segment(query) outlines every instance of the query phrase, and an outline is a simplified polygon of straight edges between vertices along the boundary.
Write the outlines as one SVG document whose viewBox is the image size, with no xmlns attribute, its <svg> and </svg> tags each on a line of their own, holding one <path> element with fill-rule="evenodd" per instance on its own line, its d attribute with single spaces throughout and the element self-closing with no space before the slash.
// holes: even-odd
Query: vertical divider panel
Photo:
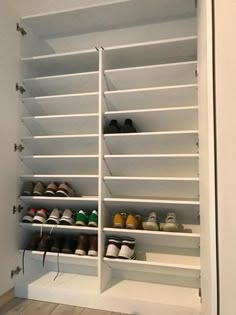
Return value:
<svg viewBox="0 0 236 315">
<path fill-rule="evenodd" d="M 98 213 L 99 217 L 98 238 L 98 272 L 99 286 L 100 292 L 104 291 L 107 284 L 110 279 L 111 272 L 111 268 L 103 262 L 103 258 L 105 247 L 105 235 L 103 232 L 104 225 L 106 218 L 106 214 L 103 201 L 104 197 L 109 197 L 109 192 L 104 182 L 103 177 L 108 174 L 110 175 L 109 171 L 106 166 L 104 160 L 104 154 L 107 154 L 107 150 L 104 139 L 103 132 L 105 122 L 104 117 L 104 113 L 107 109 L 106 108 L 106 104 L 104 98 L 104 92 L 107 88 L 106 83 L 104 77 L 104 64 L 105 54 L 103 49 L 99 49 L 99 104 L 99 159 L 99 165 L 98 169 L 99 173 L 98 186 Z"/>
</svg>

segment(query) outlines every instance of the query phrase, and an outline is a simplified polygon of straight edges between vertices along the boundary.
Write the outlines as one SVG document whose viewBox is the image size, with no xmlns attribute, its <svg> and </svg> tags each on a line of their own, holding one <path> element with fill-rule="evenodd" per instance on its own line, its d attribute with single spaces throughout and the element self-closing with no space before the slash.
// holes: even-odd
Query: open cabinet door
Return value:
<svg viewBox="0 0 236 315">
<path fill-rule="evenodd" d="M 14 144 L 19 144 L 18 120 L 19 115 L 18 113 L 20 106 L 20 96 L 16 89 L 16 82 L 20 82 L 19 74 L 20 38 L 20 34 L 16 29 L 17 18 L 7 5 L 7 1 L 0 0 L 0 91 L 0 151 L 1 155 L 0 174 L 0 215 L 1 213 L 0 225 L 0 296 L 10 289 L 14 286 L 14 278 L 11 277 L 11 271 L 16 269 L 17 265 L 17 220 L 17 213 L 13 215 L 13 207 L 17 205 L 17 199 L 18 191 L 17 182 L 18 162 L 19 158 L 18 153 L 14 151 Z"/>
</svg>

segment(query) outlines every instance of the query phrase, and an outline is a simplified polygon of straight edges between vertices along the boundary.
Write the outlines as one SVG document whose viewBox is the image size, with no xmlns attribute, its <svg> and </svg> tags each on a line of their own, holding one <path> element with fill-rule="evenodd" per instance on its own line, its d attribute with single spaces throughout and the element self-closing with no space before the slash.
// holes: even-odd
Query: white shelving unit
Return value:
<svg viewBox="0 0 236 315">
<path fill-rule="evenodd" d="M 98 234 L 98 257 L 79 256 L 47 252 L 44 269 L 42 265 L 43 252 L 25 251 L 25 274 L 17 277 L 15 288 L 16 296 L 140 315 L 159 313 L 165 315 L 216 315 L 216 279 L 215 237 L 211 231 L 215 221 L 214 212 L 214 163 L 212 75 L 208 64 L 212 61 L 211 48 L 210 3 L 201 3 L 197 9 L 194 0 L 120 0 L 115 2 L 70 10 L 23 17 L 19 22 L 27 34 L 21 37 L 22 47 L 20 59 L 21 67 L 21 84 L 26 91 L 20 96 L 20 127 L 19 141 L 24 147 L 18 156 L 19 166 L 17 203 L 23 206 L 19 222 L 29 207 L 44 208 L 50 212 L 53 208 L 91 211 L 98 208 L 99 220 L 98 228 L 72 226 L 18 223 L 19 237 L 18 257 L 21 261 L 26 243 L 34 233 L 52 233 L 77 237 L 81 234 Z M 115 229 L 113 225 L 114 213 L 121 212 L 140 214 L 144 220 L 152 211 L 156 211 L 161 225 L 170 211 L 176 213 L 178 223 L 184 224 L 184 229 L 179 232 Z M 50 181 L 71 183 L 76 195 L 68 198 L 52 197 L 19 196 L 25 181 L 42 181 L 46 186 Z M 106 257 L 107 240 L 112 236 L 136 238 L 136 260 L 111 259 Z M 127 133 L 104 133 L 111 120 L 116 119 L 122 126 L 126 118 L 132 119 L 137 132 Z M 56 280 L 57 266 L 58 258 L 60 262 L 60 273 Z M 202 304 L 199 295 L 199 288 L 202 293 Z"/>
</svg>

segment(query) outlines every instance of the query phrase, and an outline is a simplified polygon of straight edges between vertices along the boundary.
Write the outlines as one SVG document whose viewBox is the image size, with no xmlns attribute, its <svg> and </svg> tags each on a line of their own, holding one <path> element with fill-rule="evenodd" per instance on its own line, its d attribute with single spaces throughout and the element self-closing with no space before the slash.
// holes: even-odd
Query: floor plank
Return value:
<svg viewBox="0 0 236 315">
<path fill-rule="evenodd" d="M 84 309 L 84 308 L 72 306 L 64 305 L 59 304 L 61 305 L 59 305 L 49 314 L 52 315 L 80 315 Z"/>
<path fill-rule="evenodd" d="M 31 303 L 27 304 L 28 303 L 23 303 L 20 308 L 14 308 L 5 314 L 8 315 L 16 315 L 14 314 L 23 315 L 30 315 L 34 314 L 41 315 L 47 315 L 51 313 L 57 306 L 57 304 L 39 301 L 31 301 Z"/>
<path fill-rule="evenodd" d="M 86 308 L 86 310 L 85 308 L 81 314 L 82 315 L 111 315 L 111 312 L 107 311 L 106 311 L 91 309 Z"/>
<path fill-rule="evenodd" d="M 0 308 L 0 315 L 4 314 L 9 315 L 18 314 L 22 314 L 22 312 L 25 308 L 26 307 L 33 303 L 33 301 L 31 300 L 16 298 L 13 299 L 4 305 Z"/>
</svg>

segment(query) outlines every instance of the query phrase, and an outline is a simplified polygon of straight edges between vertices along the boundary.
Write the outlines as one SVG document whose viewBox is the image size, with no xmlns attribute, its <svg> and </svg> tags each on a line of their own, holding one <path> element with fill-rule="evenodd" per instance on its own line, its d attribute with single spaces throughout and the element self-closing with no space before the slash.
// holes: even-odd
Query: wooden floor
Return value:
<svg viewBox="0 0 236 315">
<path fill-rule="evenodd" d="M 4 295 L 0 299 L 0 315 L 59 315 L 124 315 L 124 314 L 105 311 L 91 309 L 79 307 L 69 306 L 58 304 L 30 300 L 15 298 L 13 296 L 13 291 L 10 291 Z"/>
</svg>

